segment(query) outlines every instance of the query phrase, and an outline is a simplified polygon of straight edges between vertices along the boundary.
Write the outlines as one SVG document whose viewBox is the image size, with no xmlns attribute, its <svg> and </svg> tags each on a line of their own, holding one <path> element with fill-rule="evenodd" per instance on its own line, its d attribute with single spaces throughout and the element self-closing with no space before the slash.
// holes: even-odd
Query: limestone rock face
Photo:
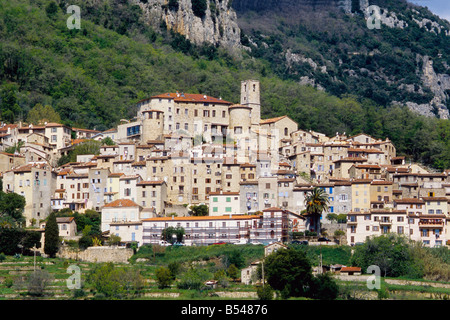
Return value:
<svg viewBox="0 0 450 320">
<path fill-rule="evenodd" d="M 444 104 L 447 98 L 446 90 L 450 90 L 450 76 L 447 74 L 437 74 L 433 67 L 433 61 L 427 56 L 423 56 L 423 75 L 422 77 L 424 85 L 430 88 L 434 95 L 434 99 L 430 102 L 437 107 L 440 118 L 447 119 L 449 118 L 449 114 L 448 110 Z"/>
<path fill-rule="evenodd" d="M 195 44 L 207 43 L 231 48 L 240 47 L 240 29 L 237 22 L 237 17 L 235 12 L 231 7 L 231 0 L 207 0 L 207 9 L 202 17 L 196 16 L 194 13 L 191 0 L 179 0 L 175 1 L 178 8 L 169 6 L 169 0 L 129 0 L 141 7 L 148 23 L 156 27 L 160 26 L 163 20 L 168 29 L 183 35 Z"/>
</svg>

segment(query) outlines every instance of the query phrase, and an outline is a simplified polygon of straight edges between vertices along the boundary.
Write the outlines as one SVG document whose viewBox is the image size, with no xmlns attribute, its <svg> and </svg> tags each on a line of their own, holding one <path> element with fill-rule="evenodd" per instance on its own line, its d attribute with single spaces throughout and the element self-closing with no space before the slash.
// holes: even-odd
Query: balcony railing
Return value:
<svg viewBox="0 0 450 320">
<path fill-rule="evenodd" d="M 442 220 L 436 219 L 438 220 L 420 220 L 419 222 L 419 226 L 422 227 L 428 227 L 433 228 L 431 227 L 438 228 L 443 228 L 444 224 L 444 221 Z"/>
</svg>

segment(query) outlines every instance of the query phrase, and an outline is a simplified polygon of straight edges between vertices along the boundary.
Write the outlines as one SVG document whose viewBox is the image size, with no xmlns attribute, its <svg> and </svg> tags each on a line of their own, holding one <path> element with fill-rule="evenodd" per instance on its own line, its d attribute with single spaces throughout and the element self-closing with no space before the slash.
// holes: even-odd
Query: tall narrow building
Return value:
<svg viewBox="0 0 450 320">
<path fill-rule="evenodd" d="M 251 108 L 251 114 L 250 112 L 251 122 L 251 126 L 260 126 L 261 116 L 260 91 L 260 84 L 258 80 L 246 80 L 241 82 L 241 105 L 246 106 Z"/>
</svg>

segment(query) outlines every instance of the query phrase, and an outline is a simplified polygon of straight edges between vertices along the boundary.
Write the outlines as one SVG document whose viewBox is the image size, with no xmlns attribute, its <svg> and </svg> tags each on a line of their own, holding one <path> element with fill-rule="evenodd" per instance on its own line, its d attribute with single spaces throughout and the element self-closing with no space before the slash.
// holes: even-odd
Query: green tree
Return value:
<svg viewBox="0 0 450 320">
<path fill-rule="evenodd" d="M 60 116 L 51 106 L 47 105 L 44 106 L 38 102 L 28 113 L 27 119 L 28 123 L 35 125 L 42 124 L 46 122 L 51 123 L 49 122 L 56 123 L 61 123 L 61 120 Z"/>
<path fill-rule="evenodd" d="M 205 15 L 207 8 L 207 0 L 191 0 L 192 6 L 193 14 L 199 17 L 203 17 Z"/>
<path fill-rule="evenodd" d="M 184 228 L 180 227 L 166 227 L 162 232 L 162 239 L 172 244 L 176 241 L 178 242 L 182 242 L 185 232 Z"/>
<path fill-rule="evenodd" d="M 323 212 L 328 210 L 328 202 L 329 204 L 328 194 L 322 189 L 318 187 L 314 187 L 312 191 L 308 192 L 305 198 L 306 211 L 306 215 L 309 216 L 311 225 L 314 230 L 320 235 L 320 220 Z"/>
<path fill-rule="evenodd" d="M 111 137 L 107 137 L 101 140 L 102 145 L 109 145 L 107 146 L 115 145 L 115 143 L 112 139 Z"/>
<path fill-rule="evenodd" d="M 53 211 L 48 217 L 45 229 L 45 231 L 44 252 L 51 257 L 55 257 L 57 252 L 58 252 L 59 248 L 60 241 L 59 240 L 59 231 L 56 219 L 56 215 Z"/>
<path fill-rule="evenodd" d="M 73 149 L 69 151 L 68 155 L 66 156 L 62 156 L 58 161 L 58 166 L 64 165 L 65 164 L 69 162 L 76 162 L 77 155 L 84 155 L 91 154 L 98 155 L 100 152 L 100 148 L 102 144 L 102 141 L 88 140 L 76 145 L 75 145 Z"/>
<path fill-rule="evenodd" d="M 23 212 L 26 202 L 24 197 L 18 194 L 14 193 L 5 193 L 0 190 L 0 225 L 14 227 L 18 227 L 22 225 L 25 221 L 23 214 Z"/>
<path fill-rule="evenodd" d="M 14 83 L 9 83 L 4 85 L 0 92 L 0 111 L 2 120 L 10 123 L 14 123 L 18 118 L 22 111 L 23 110 L 19 107 L 17 98 L 18 86 Z"/>
<path fill-rule="evenodd" d="M 312 281 L 310 287 L 310 293 L 309 295 L 311 298 L 323 300 L 333 300 L 337 298 L 339 293 L 339 287 L 335 281 L 328 273 L 323 273 L 325 274 L 320 274 L 312 278 Z"/>
<path fill-rule="evenodd" d="M 36 231 L 32 231 L 26 230 L 22 228 L 10 227 L 0 227 L 0 251 L 8 255 L 13 255 L 17 253 L 24 254 L 31 254 L 31 249 L 35 246 L 40 249 L 41 245 L 41 233 Z"/>
<path fill-rule="evenodd" d="M 155 274 L 156 280 L 158 284 L 158 288 L 162 289 L 166 288 L 170 286 L 174 280 L 173 276 L 171 272 L 168 268 L 162 266 L 158 268 L 157 268 L 155 272 Z"/>
<path fill-rule="evenodd" d="M 168 268 L 172 276 L 173 280 L 175 280 L 177 275 L 180 273 L 181 268 L 181 264 L 178 262 L 171 262 L 168 264 Z"/>
<path fill-rule="evenodd" d="M 269 255 L 264 260 L 264 276 L 270 286 L 275 290 L 280 291 L 282 298 L 307 296 L 312 279 L 312 272 L 311 265 L 305 253 L 301 250 L 281 249 Z"/>
<path fill-rule="evenodd" d="M 238 268 L 242 268 L 244 265 L 245 264 L 244 257 L 241 250 L 239 250 L 235 249 L 225 255 L 225 262 L 228 266 L 233 264 L 234 265 Z"/>
<path fill-rule="evenodd" d="M 58 6 L 55 1 L 51 1 L 46 7 L 45 9 L 48 17 L 52 19 L 54 19 L 58 11 Z"/>
<path fill-rule="evenodd" d="M 274 295 L 274 291 L 270 285 L 266 284 L 257 287 L 257 295 L 259 300 L 272 300 Z"/>
<path fill-rule="evenodd" d="M 345 235 L 345 231 L 341 230 L 337 230 L 334 232 L 334 236 L 338 238 L 339 238 L 339 244 L 341 244 L 342 235 L 343 236 Z"/>
<path fill-rule="evenodd" d="M 238 278 L 239 278 L 239 269 L 235 266 L 237 265 L 232 264 L 228 267 L 227 272 L 228 276 L 231 278 L 235 280 Z"/>
<path fill-rule="evenodd" d="M 387 276 L 396 277 L 409 275 L 413 277 L 421 277 L 423 274 L 423 267 L 419 262 L 414 260 L 409 240 L 405 237 L 394 233 L 389 234 L 367 239 L 361 246 L 355 247 L 355 251 L 351 259 L 351 263 L 362 268 L 362 270 L 366 270 L 371 265 L 377 265 L 381 270 L 383 276 Z"/>
<path fill-rule="evenodd" d="M 169 0 L 168 5 L 169 10 L 176 11 L 177 11 L 179 7 L 178 0 Z"/>
<path fill-rule="evenodd" d="M 97 293 L 109 299 L 122 299 L 129 295 L 133 296 L 138 293 L 143 286 L 143 281 L 141 275 L 135 270 L 127 270 L 123 268 L 116 268 L 113 263 L 96 264 L 94 267 L 89 273 L 87 277 L 87 282 L 92 284 Z"/>
<path fill-rule="evenodd" d="M 20 152 L 21 147 L 23 146 L 25 142 L 23 141 L 18 141 L 20 142 L 16 143 L 12 146 L 5 149 L 6 154 L 7 153 L 14 154 L 17 152 L 21 153 Z"/>
<path fill-rule="evenodd" d="M 209 206 L 205 205 L 201 204 L 203 205 L 194 205 L 190 207 L 193 216 L 204 216 L 208 215 L 209 212 L 208 207 Z"/>
</svg>

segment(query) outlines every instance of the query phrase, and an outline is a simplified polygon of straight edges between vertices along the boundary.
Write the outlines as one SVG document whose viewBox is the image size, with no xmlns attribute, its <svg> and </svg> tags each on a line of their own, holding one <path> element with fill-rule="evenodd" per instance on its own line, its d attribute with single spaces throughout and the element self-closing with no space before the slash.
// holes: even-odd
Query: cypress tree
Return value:
<svg viewBox="0 0 450 320">
<path fill-rule="evenodd" d="M 46 225 L 45 229 L 45 233 L 44 252 L 51 257 L 55 257 L 57 252 L 58 252 L 59 246 L 59 231 L 58 226 L 56 221 L 56 217 L 55 213 L 52 212 L 49 216 Z"/>
</svg>

